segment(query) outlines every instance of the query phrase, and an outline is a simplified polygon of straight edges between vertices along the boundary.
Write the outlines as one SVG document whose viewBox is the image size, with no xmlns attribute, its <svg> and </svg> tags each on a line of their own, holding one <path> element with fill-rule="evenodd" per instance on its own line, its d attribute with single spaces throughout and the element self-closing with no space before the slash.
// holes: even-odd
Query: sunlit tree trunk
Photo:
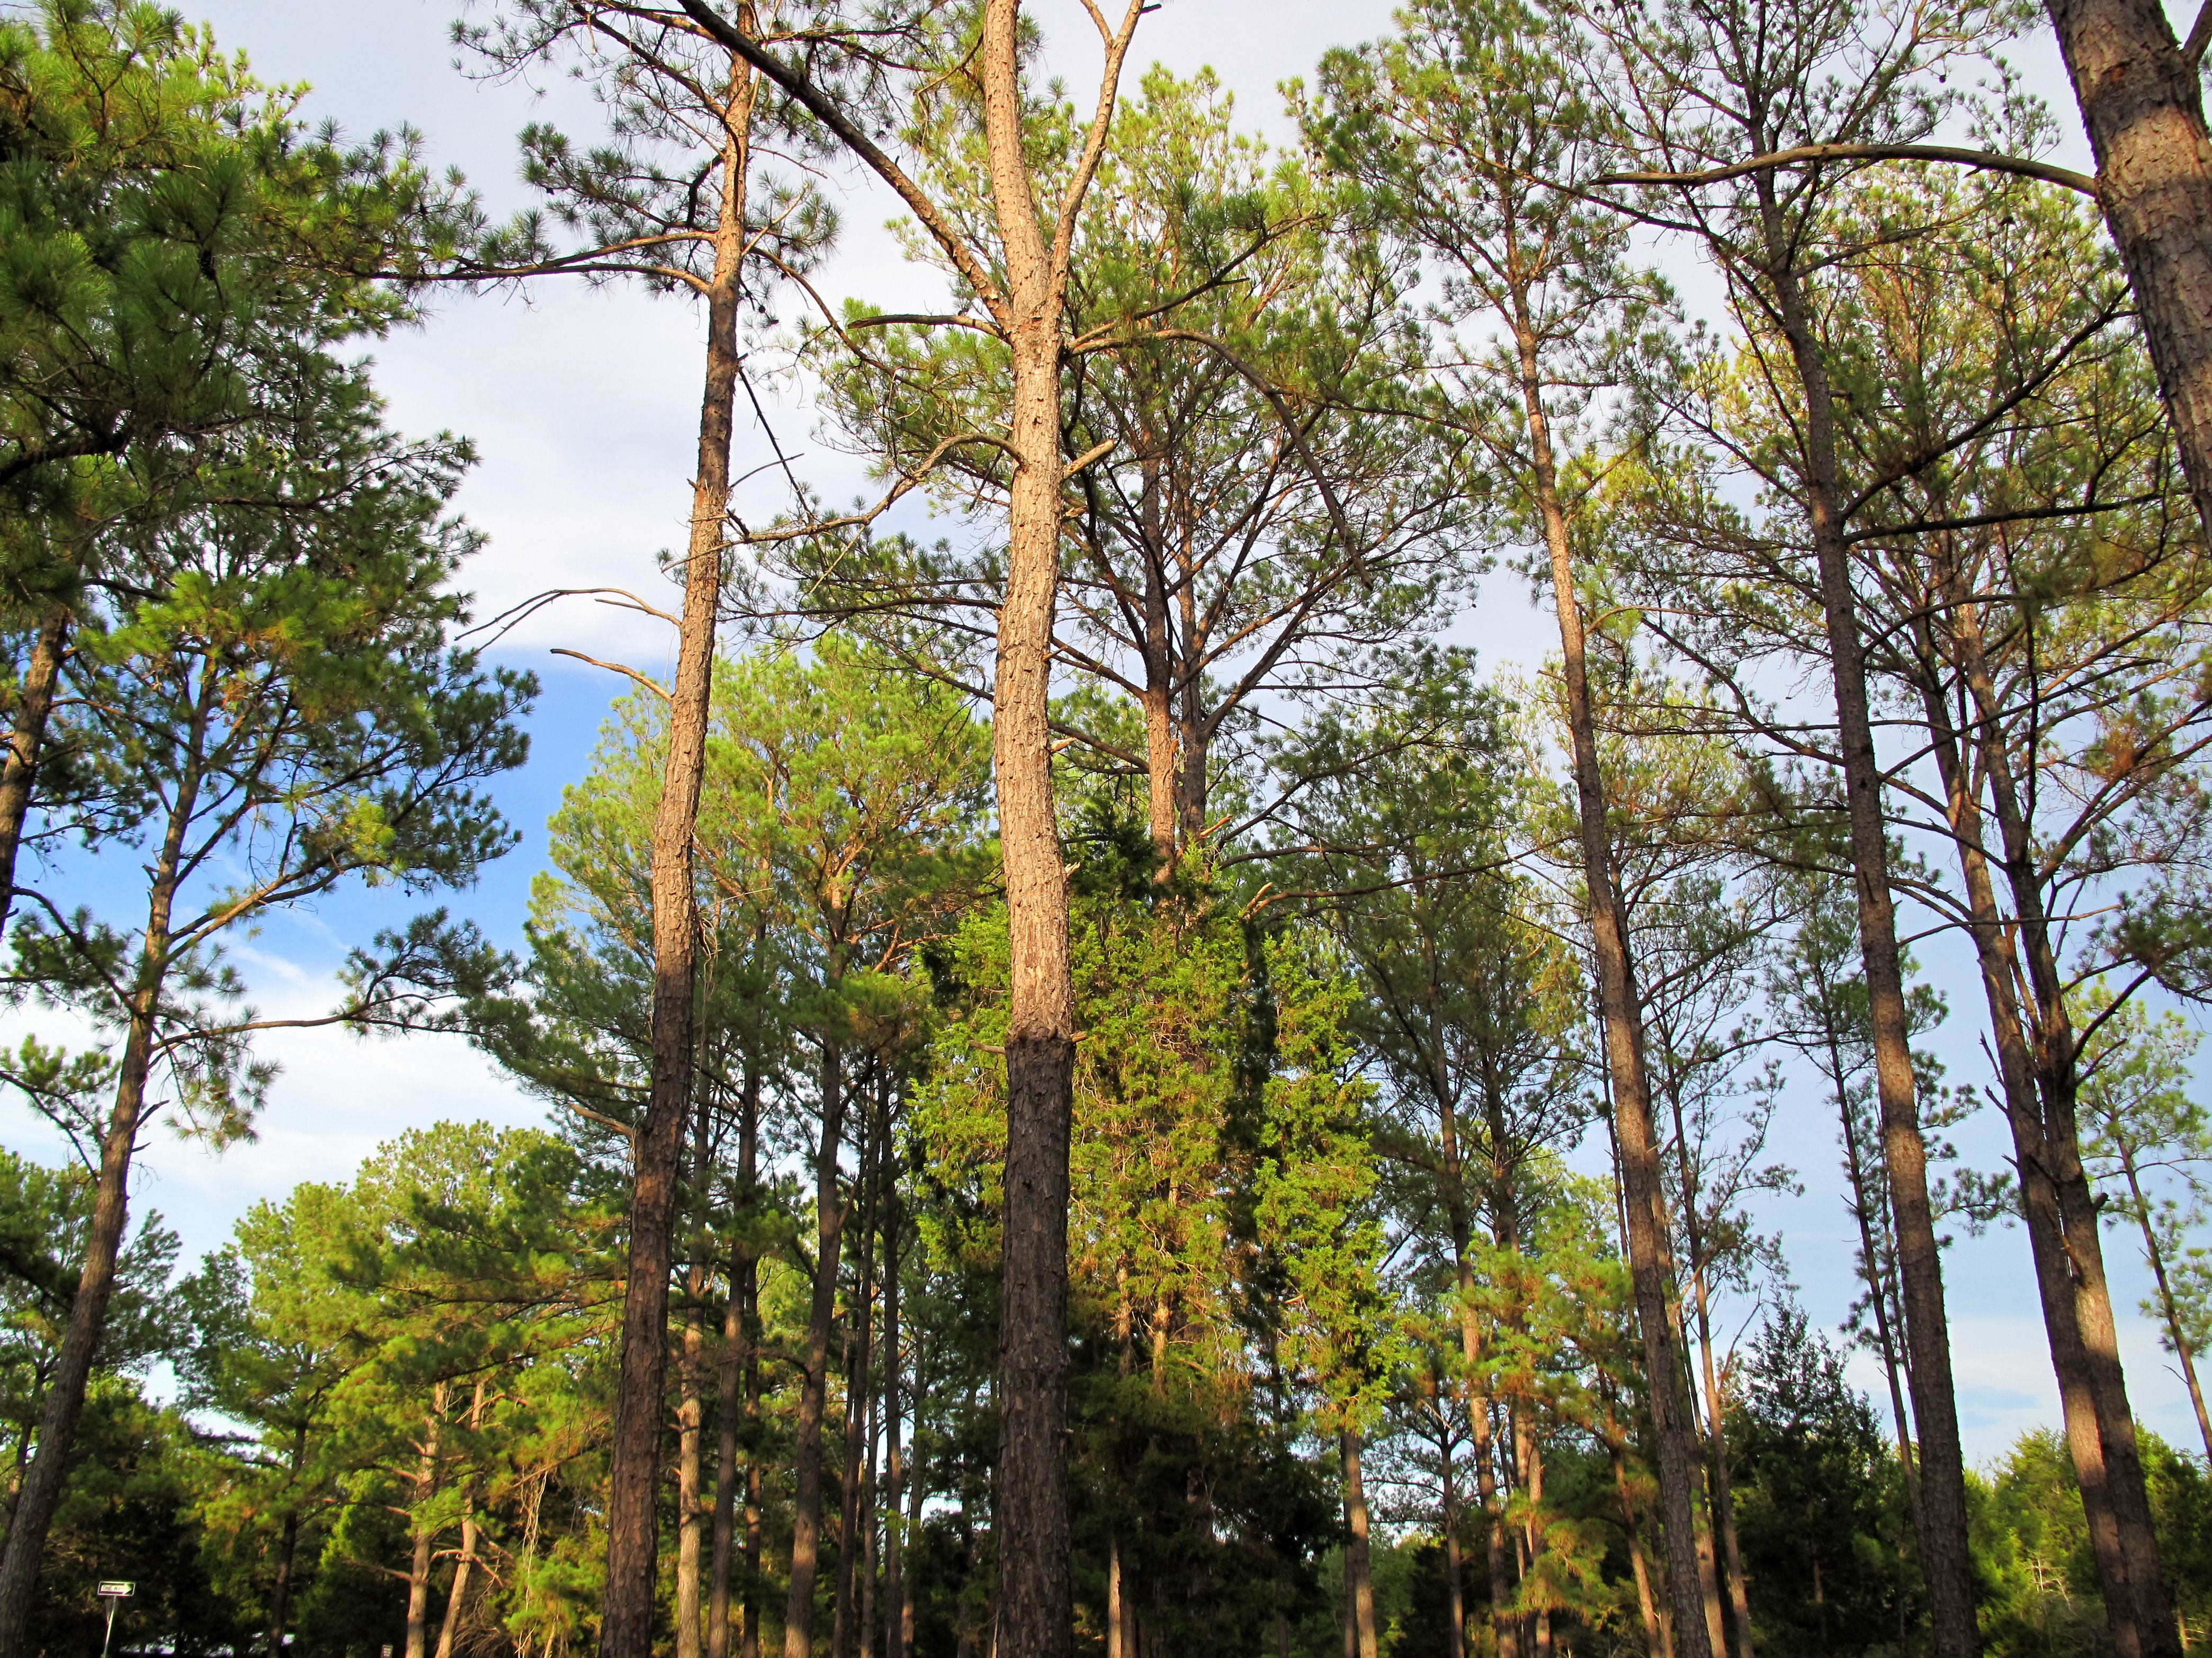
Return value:
<svg viewBox="0 0 2212 1658">
<path fill-rule="evenodd" d="M 620 1359 L 606 1496 L 607 1566 L 599 1649 L 603 1658 L 651 1658 L 659 1530 L 657 1513 L 667 1353 L 666 1322 L 684 1132 L 690 1118 L 699 930 L 692 850 L 704 773 L 714 651 L 722 581 L 735 397 L 740 366 L 738 320 L 754 76 L 733 58 L 726 106 L 713 275 L 707 293 L 706 361 L 674 685 L 668 702 L 668 749 L 652 838 L 653 961 L 649 1102 L 635 1139 Z"/>
<path fill-rule="evenodd" d="M 1615 882 L 1573 554 L 1558 489 L 1548 414 L 1543 403 L 1534 330 L 1524 312 L 1515 321 L 1523 412 L 1529 434 L 1534 495 L 1546 538 L 1558 622 L 1582 863 L 1589 916 L 1632 1284 L 1648 1380 L 1668 1581 L 1683 1658 L 1715 1658 L 1705 1630 L 1695 1542 L 1696 1429 L 1682 1377 L 1678 1329 L 1668 1310 L 1669 1256 L 1658 1142 L 1627 935 Z"/>
<path fill-rule="evenodd" d="M 2192 38 L 2197 57 L 2186 56 L 2160 0 L 2045 0 L 2098 167 L 2099 197 L 2109 230 L 2123 258 L 2191 491 L 2207 535 L 2212 535 L 2212 137 L 2208 137 L 2200 72 L 2204 42 Z"/>
<path fill-rule="evenodd" d="M 1868 993 L 1884 1163 L 1888 1179 L 1916 1423 L 1920 1440 L 1923 1527 L 1919 1542 L 1929 1595 L 1934 1658 L 1973 1658 L 1980 1646 L 1974 1613 L 1963 1451 L 1960 1440 L 1943 1288 L 1911 1057 L 1883 801 L 1883 778 L 1873 734 L 1850 552 L 1839 510 L 1832 385 L 1796 266 L 1799 247 L 1786 228 L 1771 172 L 1754 178 L 1771 297 L 1802 396 L 1803 485 L 1833 686 L 1863 963 Z"/>
</svg>

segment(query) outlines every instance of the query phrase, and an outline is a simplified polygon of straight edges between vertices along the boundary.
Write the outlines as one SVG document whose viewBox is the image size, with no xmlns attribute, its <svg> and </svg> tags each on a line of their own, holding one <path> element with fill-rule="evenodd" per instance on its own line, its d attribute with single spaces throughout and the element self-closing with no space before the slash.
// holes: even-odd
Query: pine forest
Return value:
<svg viewBox="0 0 2212 1658">
<path fill-rule="evenodd" d="M 215 23 L 141 0 L 3 0 L 0 62 L 0 1658 L 2178 1658 L 2212 1643 L 2212 1094 L 2199 1051 L 2212 993 L 2212 18 L 2141 0 L 213 0 Z"/>
</svg>

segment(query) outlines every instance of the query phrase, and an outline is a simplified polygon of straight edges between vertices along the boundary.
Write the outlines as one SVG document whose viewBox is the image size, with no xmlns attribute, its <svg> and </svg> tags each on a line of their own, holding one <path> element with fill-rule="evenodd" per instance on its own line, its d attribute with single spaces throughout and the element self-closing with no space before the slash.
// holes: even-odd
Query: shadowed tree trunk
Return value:
<svg viewBox="0 0 2212 1658">
<path fill-rule="evenodd" d="M 751 1220 L 756 1195 L 760 1084 L 757 1072 L 749 1059 L 741 1084 L 738 1128 L 739 1145 L 728 1296 L 723 1318 L 723 1349 L 718 1377 L 716 1493 L 714 1516 L 708 1625 L 708 1658 L 730 1658 L 731 1576 L 735 1557 L 741 1385 L 750 1370 L 752 1335 L 749 1316 L 758 1271 L 745 1229 Z"/>
<path fill-rule="evenodd" d="M 0 1655 L 19 1651 L 29 1618 L 49 1527 L 58 1501 L 112 1290 L 127 1222 L 129 1173 L 145 1112 L 146 1091 L 155 1059 L 158 1013 L 164 991 L 185 845 L 204 780 L 201 759 L 185 763 L 152 870 L 147 918 L 127 1007 L 129 1021 L 116 1075 L 116 1095 L 100 1139 L 100 1161 L 80 1272 L 39 1418 L 35 1449 L 19 1490 L 0 1561 Z M 180 746 L 191 756 L 204 756 L 216 679 L 208 673 L 195 702 L 191 729 L 183 734 Z M 419 1631 L 420 1611 L 410 1587 L 410 1627 Z M 422 1658 L 417 1640 L 410 1658 Z"/>
<path fill-rule="evenodd" d="M 1350 1627 L 1348 1648 L 1358 1658 L 1377 1658 L 1377 1632 L 1371 1570 L 1369 1515 L 1364 1491 L 1361 1436 L 1356 1429 L 1346 1428 L 1340 1435 L 1340 1451 L 1345 1484 L 1345 1505 L 1348 1534 L 1346 1552 Z"/>
<path fill-rule="evenodd" d="M 11 914 L 15 878 L 23 828 L 27 820 L 73 617 L 69 607 L 57 600 L 44 611 L 25 670 L 4 752 L 0 754 L 0 931 Z"/>
<path fill-rule="evenodd" d="M 838 1265 L 843 1218 L 838 1181 L 838 1158 L 843 1114 L 842 1054 L 836 1040 L 824 1037 L 821 1067 L 822 1126 L 817 1163 L 817 1246 L 813 1283 L 802 1363 L 799 1406 L 793 1429 L 793 1531 L 784 1632 L 784 1658 L 812 1658 L 812 1627 L 819 1558 L 822 1506 L 821 1468 L 830 1334 L 835 1320 Z"/>
</svg>

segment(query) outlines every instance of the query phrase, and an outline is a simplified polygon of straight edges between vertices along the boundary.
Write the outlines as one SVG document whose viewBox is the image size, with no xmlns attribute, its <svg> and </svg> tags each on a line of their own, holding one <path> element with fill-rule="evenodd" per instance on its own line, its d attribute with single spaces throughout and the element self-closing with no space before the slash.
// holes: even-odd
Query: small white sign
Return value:
<svg viewBox="0 0 2212 1658">
<path fill-rule="evenodd" d="M 131 1582 L 110 1580 L 98 1582 L 96 1592 L 97 1597 L 117 1599 L 131 1597 L 135 1593 L 135 1583 Z"/>
</svg>

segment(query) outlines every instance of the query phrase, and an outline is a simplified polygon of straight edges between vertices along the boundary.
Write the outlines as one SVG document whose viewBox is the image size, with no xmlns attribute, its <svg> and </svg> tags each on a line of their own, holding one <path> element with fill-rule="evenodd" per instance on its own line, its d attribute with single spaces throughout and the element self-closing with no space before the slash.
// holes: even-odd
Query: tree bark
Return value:
<svg viewBox="0 0 2212 1658">
<path fill-rule="evenodd" d="M 1711 1508 L 1721 1543 L 1721 1558 L 1735 1631 L 1739 1658 L 1755 1658 L 1727 1456 L 1723 1406 L 1714 1353 L 1708 1286 L 1709 1266 L 1699 1212 L 1700 1188 L 1690 1149 L 1679 1087 L 1670 1084 L 1667 1091 L 1675 1133 L 1679 1174 L 1682 1187 L 1685 1237 L 1689 1248 L 1691 1286 L 1704 1390 L 1711 1474 Z M 1717 1647 L 1721 1643 L 1720 1622 L 1714 1606 L 1708 1613 L 1709 1631 Z"/>
<path fill-rule="evenodd" d="M 700 1658 L 702 1628 L 702 1549 L 703 1398 L 702 1386 L 705 1340 L 702 1312 L 695 1295 L 704 1291 L 700 1284 L 684 1314 L 678 1363 L 678 1539 L 675 1591 L 676 1658 Z"/>
<path fill-rule="evenodd" d="M 473 1509 L 463 1515 L 460 1529 L 460 1550 L 435 1652 L 437 1658 L 453 1658 L 462 1619 L 465 1611 L 467 1589 L 472 1573 L 478 1527 Z"/>
<path fill-rule="evenodd" d="M 1571 547 L 1557 489 L 1556 468 L 1538 371 L 1534 332 L 1524 316 L 1516 325 L 1524 417 L 1528 421 L 1536 501 L 1546 536 L 1559 632 L 1579 832 L 1613 1119 L 1629 1265 L 1647 1374 L 1668 1592 L 1681 1658 L 1715 1658 L 1706 1631 L 1695 1542 L 1696 1432 L 1683 1378 L 1678 1330 L 1669 1310 L 1669 1257 L 1660 1160 L 1639 1009 L 1613 868 Z"/>
<path fill-rule="evenodd" d="M 747 1230 L 756 1199 L 760 1083 L 757 1069 L 748 1060 L 740 1088 L 738 1175 L 728 1296 L 723 1317 L 723 1348 L 718 1378 L 716 1494 L 714 1515 L 708 1622 L 708 1658 L 730 1658 L 731 1573 L 734 1562 L 741 1385 L 750 1366 L 752 1336 L 749 1315 L 757 1270 Z"/>
<path fill-rule="evenodd" d="M 2188 483 L 2207 534 L 2212 536 L 2212 139 L 2208 139 L 2198 64 L 2185 58 L 2160 0 L 2045 0 L 2096 161 L 2100 201 L 2110 233 L 2123 258 Z"/>
<path fill-rule="evenodd" d="M 872 1393 L 870 1384 L 872 1293 L 876 1128 L 864 1119 L 858 1158 L 862 1194 L 857 1246 L 860 1251 L 854 1302 L 848 1313 L 848 1348 L 844 1402 L 844 1452 L 842 1475 L 838 1567 L 831 1658 L 851 1658 L 857 1603 L 857 1576 L 864 1552 L 856 1540 L 872 1530 L 863 1481 L 864 1455 L 869 1440 L 866 1401 Z"/>
<path fill-rule="evenodd" d="M 466 1596 L 474 1566 L 479 1530 L 471 1488 L 464 1491 L 465 1503 L 460 1525 L 460 1546 L 436 1651 L 436 1658 L 453 1658 L 466 1605 Z M 481 1430 L 488 1382 L 480 1376 L 474 1386 L 468 1424 L 471 1437 Z"/>
<path fill-rule="evenodd" d="M 2212 1422 L 2199 1382 L 2192 1345 L 2188 1339 L 2169 1279 L 2164 1254 L 2149 1217 L 2146 1196 L 2140 1184 L 2132 1149 L 2116 1130 L 2113 1138 L 2121 1149 L 2124 1169 L 2144 1242 L 2146 1262 L 2151 1266 L 2169 1339 L 2179 1361 L 2209 1462 L 2212 1464 Z"/>
<path fill-rule="evenodd" d="M 412 1540 L 404 1635 L 404 1658 L 427 1658 L 427 1609 L 432 1557 L 432 1537 L 427 1527 L 417 1526 Z"/>
<path fill-rule="evenodd" d="M 287 1512 L 282 1535 L 276 1572 L 271 1589 L 268 1643 L 270 1658 L 278 1658 L 284 1648 L 290 1588 L 296 1555 L 300 1517 L 296 1509 Z"/>
<path fill-rule="evenodd" d="M 1849 1077 L 1835 1021 L 1841 1017 L 1828 999 L 1829 988 L 1824 983 L 1824 1046 L 1826 1066 L 1838 1104 L 1847 1175 L 1851 1185 L 1853 1210 L 1860 1237 L 1864 1279 L 1890 1400 L 1899 1464 L 1916 1535 L 1923 1524 L 1917 1475 L 1897 1344 L 1890 1317 L 1890 1285 L 1882 1265 L 1874 1227 L 1875 1204 L 1859 1148 L 1848 1094 Z"/>
<path fill-rule="evenodd" d="M 1447 1611 L 1448 1623 L 1447 1658 L 1467 1658 L 1462 1556 L 1458 1528 L 1458 1516 L 1449 1424 L 1442 1422 L 1444 1430 L 1438 1442 L 1442 1461 L 1441 1514 L 1447 1579 Z"/>
<path fill-rule="evenodd" d="M 1923 1507 L 1922 1558 L 1929 1593 L 1934 1658 L 1972 1658 L 1979 1650 L 1968 1548 L 1965 1469 L 1958 1425 L 1943 1289 L 1911 1058 L 1882 799 L 1883 779 L 1872 732 L 1864 661 L 1849 553 L 1838 511 L 1832 388 L 1777 199 L 1772 173 L 1755 179 L 1771 295 L 1804 398 L 1804 489 L 1834 690 L 1863 968 L 1869 996 L 1885 1167 L 1888 1175 L 1915 1417 L 1920 1439 Z"/>
<path fill-rule="evenodd" d="M 1074 1041 L 1067 896 L 1052 786 L 1048 697 L 1063 494 L 1059 397 L 1064 282 L 1042 239 L 1025 149 L 1018 0 L 985 0 L 980 49 L 987 156 L 998 229 L 1006 258 L 1012 398 L 1007 433 L 1015 467 L 1011 488 L 1006 579 L 1000 610 L 994 685 L 994 760 L 1010 938 L 1010 1005 L 1006 1035 L 1007 1116 L 998 1400 L 1000 1439 L 993 1518 L 998 1558 L 997 1658 L 1067 1658 L 1073 1641 L 1066 1470 L 1066 1242 Z"/>
<path fill-rule="evenodd" d="M 0 754 L 0 932 L 10 916 L 22 833 L 32 801 L 34 784 L 73 621 L 70 607 L 58 601 L 50 604 L 42 616 L 27 663 L 4 752 Z"/>
<path fill-rule="evenodd" d="M 884 1160 L 884 1400 L 885 1465 L 884 1562 L 884 1658 L 908 1658 L 902 1612 L 904 1605 L 902 1512 L 906 1471 L 902 1442 L 899 1279 L 902 1216 L 890 1139 L 887 1133 L 883 1154 Z"/>
<path fill-rule="evenodd" d="M 1625 1528 L 1648 1658 L 1672 1658 L 1671 1647 L 1653 1594 L 1641 1540 L 1640 1521 L 1629 1485 L 1625 1455 L 1618 1443 L 1609 1436 L 1607 1442 Z"/>
<path fill-rule="evenodd" d="M 1358 1658 L 1377 1658 L 1377 1631 L 1372 1582 L 1369 1516 L 1364 1492 L 1361 1436 L 1356 1429 L 1346 1428 L 1340 1435 L 1340 1450 L 1345 1482 L 1345 1503 L 1347 1528 L 1346 1562 L 1351 1615 Z"/>
<path fill-rule="evenodd" d="M 733 59 L 725 125 L 721 196 L 708 307 L 706 361 L 675 684 L 669 701 L 668 750 L 652 838 L 653 967 L 649 1102 L 635 1142 L 621 1347 L 607 1495 L 607 1569 L 599 1650 L 602 1658 L 651 1658 L 658 1533 L 656 1497 L 659 1478 L 667 1349 L 666 1319 L 682 1147 L 692 1091 L 698 933 L 692 851 L 704 770 L 739 358 L 738 323 L 754 76 Z"/>
<path fill-rule="evenodd" d="M 129 1172 L 145 1108 L 145 1094 L 155 1057 L 157 1018 L 170 964 L 171 930 L 185 839 L 199 807 L 201 768 L 215 691 L 213 675 L 204 673 L 183 744 L 186 756 L 149 882 L 148 916 L 128 1002 L 128 1023 L 112 1106 L 101 1140 L 100 1165 L 80 1274 L 40 1416 L 36 1446 L 17 1496 L 0 1561 L 0 1655 L 22 1652 L 47 1533 L 58 1501 L 101 1336 L 127 1223 Z"/>
<path fill-rule="evenodd" d="M 1172 878 L 1177 851 L 1180 785 L 1179 756 L 1174 709 L 1174 656 L 1170 629 L 1165 561 L 1161 535 L 1162 459 L 1147 434 L 1146 452 L 1139 457 L 1142 485 L 1139 506 L 1141 546 L 1144 557 L 1145 690 L 1140 702 L 1146 720 L 1149 832 L 1158 865 L 1155 878 L 1163 882 Z"/>
<path fill-rule="evenodd" d="M 821 1079 L 822 1127 L 817 1168 L 817 1254 L 794 1432 L 793 1532 L 784 1633 L 784 1658 L 812 1658 L 812 1627 L 819 1555 L 822 1504 L 821 1471 L 830 1344 L 834 1321 L 843 1215 L 838 1182 L 838 1158 L 844 1110 L 841 1049 L 836 1039 L 824 1036 Z"/>
<path fill-rule="evenodd" d="M 2102 1255 L 2100 1217 L 2079 1151 L 2077 1048 L 2055 957 L 2031 830 L 2013 778 L 1996 699 L 1983 660 L 1978 610 L 1960 601 L 1953 611 L 1963 679 L 1976 703 L 1978 742 L 2001 835 L 2015 915 L 2009 929 L 1996 908 L 1983 851 L 1979 800 L 1962 784 L 1951 787 L 1958 840 L 1993 1015 L 2014 1137 L 2022 1201 L 2072 1454 L 2116 1651 L 2124 1658 L 2165 1658 L 2180 1650 L 2124 1383 Z M 2033 1000 L 2024 1009 L 2014 990 L 2023 976 Z M 2022 1012 L 2032 1012 L 2032 1027 L 2024 1033 Z M 1933 714 L 1947 716 L 1939 695 Z"/>
</svg>

